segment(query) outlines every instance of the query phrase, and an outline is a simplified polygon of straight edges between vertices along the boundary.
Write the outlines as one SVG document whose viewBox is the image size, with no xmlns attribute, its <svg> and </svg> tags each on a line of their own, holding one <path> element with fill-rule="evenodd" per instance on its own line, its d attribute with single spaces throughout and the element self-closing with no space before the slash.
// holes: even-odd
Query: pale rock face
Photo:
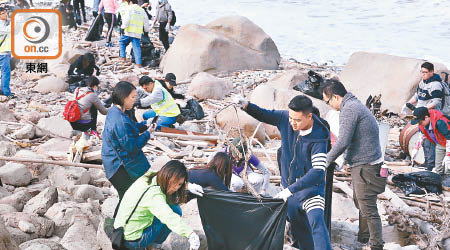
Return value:
<svg viewBox="0 0 450 250">
<path fill-rule="evenodd" d="M 28 168 L 24 165 L 19 163 L 10 162 L 0 168 L 0 176 L 2 180 L 2 182 L 9 185 L 18 186 L 24 186 L 28 185 L 31 181 L 32 177 L 32 175 Z"/>
<path fill-rule="evenodd" d="M 211 99 L 221 100 L 228 94 L 229 94 L 232 89 L 232 83 L 229 81 L 215 77 L 207 72 L 201 72 L 197 74 L 189 85 L 188 94 L 200 100 Z"/>
<path fill-rule="evenodd" d="M 204 26 L 193 24 L 189 24 L 184 26 L 180 29 L 174 42 L 164 57 L 160 65 L 165 75 L 170 72 L 175 74 L 178 80 L 183 80 L 192 76 L 200 72 L 206 72 L 210 73 L 226 71 L 233 71 L 249 69 L 278 69 L 280 61 L 280 55 L 276 46 L 272 39 L 259 27 L 245 17 L 239 16 L 226 16 L 218 19 Z"/>
<path fill-rule="evenodd" d="M 44 215 L 51 206 L 57 202 L 58 202 L 58 192 L 56 188 L 52 186 L 47 188 L 31 199 L 25 204 L 24 209 L 23 211 L 26 212 L 40 215 Z"/>
<path fill-rule="evenodd" d="M 69 122 L 65 120 L 62 116 L 52 116 L 54 117 L 45 118 L 41 118 L 38 123 L 36 131 L 36 136 L 40 137 L 44 136 L 50 132 L 57 135 L 62 137 L 69 138 L 72 136 L 73 130 Z M 56 139 L 58 138 L 53 138 Z"/>
<path fill-rule="evenodd" d="M 258 126 L 258 121 L 237 107 L 235 111 L 235 107 L 231 106 L 226 108 L 218 113 L 216 118 L 217 124 L 220 127 L 226 132 L 230 132 L 229 136 L 235 137 L 239 137 L 239 132 L 235 129 L 239 127 L 244 130 L 243 131 L 246 136 L 248 137 L 252 136 L 255 130 Z M 258 129 L 255 138 L 263 144 L 265 140 L 265 130 L 263 124 Z"/>
<path fill-rule="evenodd" d="M 43 94 L 53 92 L 61 92 L 66 91 L 68 87 L 68 83 L 62 79 L 52 76 L 48 76 L 38 81 L 36 86 L 33 89 Z"/>
</svg>

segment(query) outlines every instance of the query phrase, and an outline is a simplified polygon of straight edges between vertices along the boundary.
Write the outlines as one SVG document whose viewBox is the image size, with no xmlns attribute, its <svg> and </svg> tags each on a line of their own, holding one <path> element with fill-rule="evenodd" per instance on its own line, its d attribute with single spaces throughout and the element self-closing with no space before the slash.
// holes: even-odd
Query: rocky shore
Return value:
<svg viewBox="0 0 450 250">
<path fill-rule="evenodd" d="M 12 74 L 11 88 L 18 98 L 0 102 L 0 156 L 37 160 L 33 163 L 0 160 L 0 177 L 4 185 L 0 189 L 0 249 L 42 249 L 61 250 L 112 249 L 104 229 L 105 219 L 112 216 L 119 198 L 101 169 L 39 163 L 39 160 L 67 161 L 67 154 L 72 148 L 74 131 L 61 115 L 65 105 L 74 96 L 67 91 L 66 77 L 69 64 L 79 56 L 89 51 L 94 53 L 102 73 L 99 77 L 102 91 L 99 98 L 106 99 L 117 82 L 124 79 L 136 85 L 140 76 L 161 77 L 170 71 L 177 75 L 179 83 L 175 90 L 199 101 L 205 112 L 205 118 L 177 124 L 176 128 L 188 131 L 216 135 L 223 140 L 238 135 L 239 126 L 247 137 L 256 137 L 253 153 L 259 155 L 272 174 L 270 193 L 275 194 L 279 189 L 279 174 L 276 162 L 276 150 L 280 144 L 278 131 L 272 126 L 261 124 L 233 106 L 231 100 L 236 95 L 244 95 L 253 103 L 269 109 L 285 109 L 290 98 L 301 93 L 292 88 L 307 78 L 307 71 L 313 70 L 326 78 L 339 77 L 363 103 L 369 95 L 381 95 L 382 108 L 377 118 L 390 125 L 385 158 L 393 173 L 411 172 L 410 161 L 400 150 L 399 134 L 406 122 L 396 115 L 420 79 L 419 71 L 413 71 L 421 60 L 361 52 L 353 54 L 346 66 L 311 65 L 280 57 L 275 44 L 261 29 L 244 17 L 229 17 L 214 21 L 206 26 L 190 25 L 182 27 L 177 33 L 177 38 L 161 62 L 161 68 L 137 68 L 129 62 L 123 64 L 118 58 L 118 47 L 106 48 L 103 41 L 84 42 L 87 24 L 76 31 L 64 30 L 63 54 L 59 59 L 48 61 L 48 74 L 26 73 L 25 61 L 21 62 Z M 396 187 L 390 184 L 380 197 L 378 207 L 383 220 L 386 249 L 427 249 L 434 244 L 446 244 L 443 249 L 450 249 L 447 230 L 450 220 L 446 217 L 438 220 L 440 214 L 447 215 L 450 194 L 446 192 L 440 197 L 431 195 L 417 198 L 413 202 Z M 348 172 L 336 172 L 334 183 L 331 236 L 334 249 L 364 249 L 368 247 L 355 242 L 358 226 L 358 212 L 352 202 L 351 178 Z M 205 140 L 191 140 L 158 136 L 143 149 L 154 170 L 172 158 L 178 158 L 189 167 L 206 163 L 208 155 L 220 147 Z M 183 216 L 201 237 L 201 249 L 208 249 L 195 199 L 183 206 Z M 93 136 L 81 161 L 92 164 L 102 164 L 98 152 L 101 148 L 101 140 Z M 172 233 L 163 245 L 164 249 L 188 249 L 188 241 Z M 314 98 L 314 103 L 333 127 L 333 113 L 323 101 Z M 98 122 L 99 132 L 103 129 L 105 116 L 99 114 Z M 162 48 L 154 31 L 150 36 L 156 47 Z M 136 113 L 138 120 L 143 111 L 139 109 Z M 284 249 L 292 249 L 287 241 Z M 439 65 L 439 70 L 447 70 Z"/>
</svg>

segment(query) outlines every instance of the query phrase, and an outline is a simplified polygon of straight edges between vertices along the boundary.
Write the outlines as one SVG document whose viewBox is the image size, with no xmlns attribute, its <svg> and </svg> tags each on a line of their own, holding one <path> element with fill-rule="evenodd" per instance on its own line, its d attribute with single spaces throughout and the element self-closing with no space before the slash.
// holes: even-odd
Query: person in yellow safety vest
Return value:
<svg viewBox="0 0 450 250">
<path fill-rule="evenodd" d="M 154 117 L 158 115 L 159 116 L 157 124 L 158 128 L 162 127 L 168 127 L 176 122 L 176 117 L 181 113 L 179 108 L 170 94 L 162 85 L 162 83 L 154 80 L 147 76 L 140 77 L 139 83 L 141 87 L 137 91 L 139 96 L 143 96 L 138 92 L 143 91 L 151 94 L 139 99 L 138 106 L 145 108 L 146 107 L 151 106 L 152 110 L 145 111 L 142 119 L 147 120 Z"/>
<path fill-rule="evenodd" d="M 10 64 L 11 54 L 10 56 L 11 48 L 11 43 L 10 38 L 11 30 L 10 23 L 8 20 L 8 11 L 4 7 L 0 7 L 0 58 L 1 80 L 1 90 L 0 94 L 8 97 L 9 98 L 13 98 L 16 96 L 12 93 L 11 93 L 9 85 L 10 85 L 11 71 Z"/>
<path fill-rule="evenodd" d="M 125 62 L 126 54 L 125 48 L 130 42 L 132 43 L 133 51 L 135 62 L 138 67 L 142 67 L 141 47 L 140 44 L 141 37 L 144 31 L 149 32 L 150 30 L 150 23 L 148 18 L 144 10 L 137 4 L 137 0 L 128 0 L 128 7 L 124 15 L 122 20 L 122 24 L 121 28 L 124 29 L 124 34 L 121 35 L 119 42 L 119 55 Z"/>
</svg>

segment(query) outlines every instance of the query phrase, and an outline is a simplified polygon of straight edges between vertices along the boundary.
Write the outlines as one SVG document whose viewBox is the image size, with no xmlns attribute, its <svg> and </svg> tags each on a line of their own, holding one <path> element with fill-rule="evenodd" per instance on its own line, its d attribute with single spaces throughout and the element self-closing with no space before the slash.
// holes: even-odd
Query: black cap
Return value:
<svg viewBox="0 0 450 250">
<path fill-rule="evenodd" d="M 165 77 L 165 80 L 169 82 L 170 85 L 175 86 L 176 86 L 176 76 L 172 73 L 167 73 Z"/>
<path fill-rule="evenodd" d="M 411 121 L 411 124 L 414 125 L 425 119 L 426 115 L 427 116 L 429 117 L 430 115 L 427 108 L 425 107 L 418 107 L 420 108 L 415 108 L 413 112 L 414 117 Z"/>
</svg>

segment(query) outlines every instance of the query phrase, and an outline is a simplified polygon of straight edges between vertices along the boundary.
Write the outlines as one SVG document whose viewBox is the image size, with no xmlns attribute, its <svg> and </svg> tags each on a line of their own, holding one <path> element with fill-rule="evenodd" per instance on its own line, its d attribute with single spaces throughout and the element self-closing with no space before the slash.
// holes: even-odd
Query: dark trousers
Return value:
<svg viewBox="0 0 450 250">
<path fill-rule="evenodd" d="M 435 166 L 435 144 L 431 142 L 427 139 L 425 138 L 423 143 L 422 145 L 424 152 L 424 156 L 425 160 L 424 165 L 427 169 L 431 171 Z"/>
<path fill-rule="evenodd" d="M 288 199 L 288 216 L 291 227 L 292 236 L 295 242 L 294 245 L 298 245 L 302 250 L 331 250 L 330 238 L 325 224 L 324 215 L 324 198 L 317 196 L 304 200 L 295 194 Z"/>
<path fill-rule="evenodd" d="M 83 21 L 84 22 L 86 22 L 85 4 L 85 0 L 73 0 L 74 10 L 80 18 L 82 13 Z M 81 8 L 81 12 L 80 10 Z"/>
<path fill-rule="evenodd" d="M 116 207 L 114 214 L 114 219 L 116 215 L 120 205 L 120 203 L 124 195 L 127 190 L 132 184 L 134 182 L 128 174 L 124 167 L 120 166 L 118 170 L 109 180 L 113 186 L 117 191 L 119 196 L 119 202 Z"/>
<path fill-rule="evenodd" d="M 111 38 L 113 30 L 113 28 L 116 22 L 115 19 L 115 15 L 111 13 L 104 13 L 104 16 L 108 25 L 108 30 L 106 36 L 106 42 L 109 43 L 111 42 Z"/>
<path fill-rule="evenodd" d="M 377 195 L 385 191 L 386 179 L 380 176 L 381 163 L 376 165 L 364 165 L 356 166 L 351 168 L 351 173 L 353 188 L 355 205 L 359 210 L 359 226 L 358 239 L 362 240 L 369 238 L 370 246 L 377 249 L 382 249 L 384 244 L 382 237 L 382 226 L 380 217 L 377 208 Z"/>
<path fill-rule="evenodd" d="M 91 117 L 91 121 L 88 123 L 84 123 L 72 122 L 70 123 L 73 129 L 76 130 L 84 132 L 88 131 L 89 129 L 97 131 L 95 130 L 97 130 L 96 126 L 97 122 L 98 111 L 96 107 L 95 106 L 91 106 L 90 111 Z"/>
<path fill-rule="evenodd" d="M 161 42 L 162 42 L 165 49 L 167 51 L 170 45 L 169 46 L 169 41 L 168 32 L 166 32 L 165 28 L 167 24 L 167 22 L 161 22 L 159 28 L 159 38 Z"/>
</svg>

